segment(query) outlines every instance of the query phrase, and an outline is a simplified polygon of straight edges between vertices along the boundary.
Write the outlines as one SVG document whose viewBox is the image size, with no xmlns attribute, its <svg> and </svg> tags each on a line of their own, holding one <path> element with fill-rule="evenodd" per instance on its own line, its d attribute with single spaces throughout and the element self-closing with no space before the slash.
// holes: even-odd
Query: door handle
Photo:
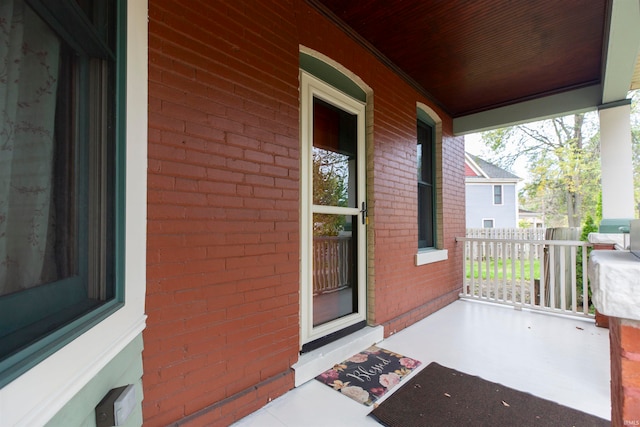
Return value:
<svg viewBox="0 0 640 427">
<path fill-rule="evenodd" d="M 368 211 L 367 207 L 366 202 L 362 202 L 362 208 L 360 211 L 361 214 L 362 212 L 362 224 L 364 225 L 368 224 Z"/>
</svg>

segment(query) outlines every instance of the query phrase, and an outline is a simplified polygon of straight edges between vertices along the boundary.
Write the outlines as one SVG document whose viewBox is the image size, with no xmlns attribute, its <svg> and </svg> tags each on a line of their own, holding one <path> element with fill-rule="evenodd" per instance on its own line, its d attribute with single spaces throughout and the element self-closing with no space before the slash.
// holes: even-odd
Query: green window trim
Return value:
<svg viewBox="0 0 640 427">
<path fill-rule="evenodd" d="M 418 203 L 417 221 L 418 225 L 418 250 L 431 249 L 435 249 L 437 244 L 437 205 L 435 165 L 436 153 L 435 154 L 436 138 L 435 122 L 428 117 L 421 109 L 418 109 L 417 133 L 418 157 L 417 195 Z"/>
<path fill-rule="evenodd" d="M 88 56 L 97 58 L 115 60 L 116 56 L 108 46 L 96 33 L 91 23 L 87 18 L 80 7 L 76 2 L 58 1 L 27 0 L 27 2 L 75 51 L 80 52 Z M 73 34 L 68 30 L 73 27 Z"/>
<path fill-rule="evenodd" d="M 299 57 L 300 68 L 348 95 L 362 102 L 367 102 L 367 97 L 366 92 L 350 78 L 325 62 L 306 53 L 300 52 Z"/>
<path fill-rule="evenodd" d="M 434 133 L 434 141 L 435 139 L 435 131 L 436 123 L 425 111 L 418 107 L 417 112 L 417 117 L 418 121 L 432 128 Z"/>
<path fill-rule="evenodd" d="M 112 199 L 112 231 L 105 241 L 107 281 L 113 282 L 112 297 L 98 306 L 83 302 L 74 307 L 74 320 L 57 320 L 54 312 L 47 320 L 54 324 L 59 321 L 61 326 L 43 335 L 31 330 L 39 326 L 23 326 L 20 331 L 9 331 L 10 326 L 0 323 L 10 340 L 12 334 L 33 333 L 37 338 L 0 361 L 0 389 L 66 345 L 101 322 L 124 306 L 125 286 L 124 280 L 125 244 L 126 128 L 126 90 L 127 0 L 114 0 L 116 11 L 115 52 L 111 51 L 99 37 L 95 37 L 90 24 L 75 1 L 44 2 L 40 0 L 27 0 L 28 4 L 74 49 L 93 58 L 115 60 L 115 100 L 113 122 L 108 125 L 115 139 L 112 156 L 112 162 L 107 173 L 114 174 L 106 190 Z M 77 298 L 82 291 L 76 282 L 86 274 L 55 282 L 46 298 L 51 303 L 64 305 L 67 300 Z M 26 292 L 22 302 L 18 301 L 22 292 L 8 295 L 4 308 L 0 305 L 0 311 L 7 310 L 7 304 L 12 304 L 12 311 L 36 294 L 38 287 Z M 87 243 L 86 221 L 81 221 L 79 235 L 81 240 L 79 249 L 82 253 Z M 37 299 L 32 297 L 37 309 L 45 300 L 39 294 Z M 77 188 L 79 192 L 88 191 L 84 183 Z M 76 36 L 72 37 L 68 29 L 73 26 Z M 28 321 L 24 319 L 16 321 L 23 325 Z M 33 302 L 29 308 L 34 311 Z M 19 313 L 14 319 L 21 318 Z"/>
<path fill-rule="evenodd" d="M 6 359 L 0 362 L 0 389 L 20 376 L 79 336 L 86 332 L 111 315 L 125 304 L 120 301 L 112 300 L 94 309 L 90 312 L 38 340 L 37 342 L 22 350 L 10 356 Z"/>
</svg>

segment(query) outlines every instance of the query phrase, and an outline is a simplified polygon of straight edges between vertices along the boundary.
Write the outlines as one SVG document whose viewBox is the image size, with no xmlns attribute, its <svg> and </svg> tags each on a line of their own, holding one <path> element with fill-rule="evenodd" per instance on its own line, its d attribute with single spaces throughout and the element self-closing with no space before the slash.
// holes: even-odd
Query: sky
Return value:
<svg viewBox="0 0 640 427">
<path fill-rule="evenodd" d="M 481 133 L 471 134 L 465 135 L 465 151 L 477 156 L 487 161 L 491 161 L 491 150 L 483 145 L 481 138 Z M 523 179 L 517 186 L 518 189 L 522 188 L 523 184 L 528 178 L 528 174 L 525 159 L 518 159 L 513 166 L 511 172 Z"/>
<path fill-rule="evenodd" d="M 482 158 L 487 161 L 491 161 L 492 153 L 490 149 L 484 146 L 481 140 L 481 133 L 465 135 L 465 150 L 470 153 Z M 511 172 L 525 180 L 530 178 L 527 171 L 526 159 L 523 158 L 516 161 L 512 168 Z M 632 110 L 632 126 L 640 122 L 640 112 L 637 108 L 634 113 Z M 636 90 L 629 93 L 629 97 L 633 97 L 637 101 L 640 97 L 640 90 Z M 521 181 L 517 188 L 522 188 L 523 184 Z"/>
</svg>

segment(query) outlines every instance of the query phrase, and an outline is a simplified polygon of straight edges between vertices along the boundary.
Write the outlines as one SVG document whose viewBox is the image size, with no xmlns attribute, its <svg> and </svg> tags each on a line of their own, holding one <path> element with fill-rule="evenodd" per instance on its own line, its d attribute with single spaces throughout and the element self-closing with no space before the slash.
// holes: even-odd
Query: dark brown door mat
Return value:
<svg viewBox="0 0 640 427">
<path fill-rule="evenodd" d="M 558 427 L 611 426 L 608 421 L 544 399 L 494 383 L 444 367 L 434 362 L 430 364 L 378 406 L 370 414 L 382 424 L 389 427 L 448 426 L 489 426 L 494 427 L 507 426 L 511 427 L 540 426 Z"/>
</svg>

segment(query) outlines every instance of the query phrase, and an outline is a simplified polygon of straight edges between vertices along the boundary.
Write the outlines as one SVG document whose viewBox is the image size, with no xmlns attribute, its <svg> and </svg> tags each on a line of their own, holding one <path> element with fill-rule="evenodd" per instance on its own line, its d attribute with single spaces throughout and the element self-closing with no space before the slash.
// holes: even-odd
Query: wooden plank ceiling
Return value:
<svg viewBox="0 0 640 427">
<path fill-rule="evenodd" d="M 601 83 L 603 58 L 603 42 L 610 0 L 372 0 L 366 1 L 344 0 L 308 0 L 312 5 L 369 45 L 403 72 L 431 98 L 454 118 L 520 102 Z"/>
</svg>

